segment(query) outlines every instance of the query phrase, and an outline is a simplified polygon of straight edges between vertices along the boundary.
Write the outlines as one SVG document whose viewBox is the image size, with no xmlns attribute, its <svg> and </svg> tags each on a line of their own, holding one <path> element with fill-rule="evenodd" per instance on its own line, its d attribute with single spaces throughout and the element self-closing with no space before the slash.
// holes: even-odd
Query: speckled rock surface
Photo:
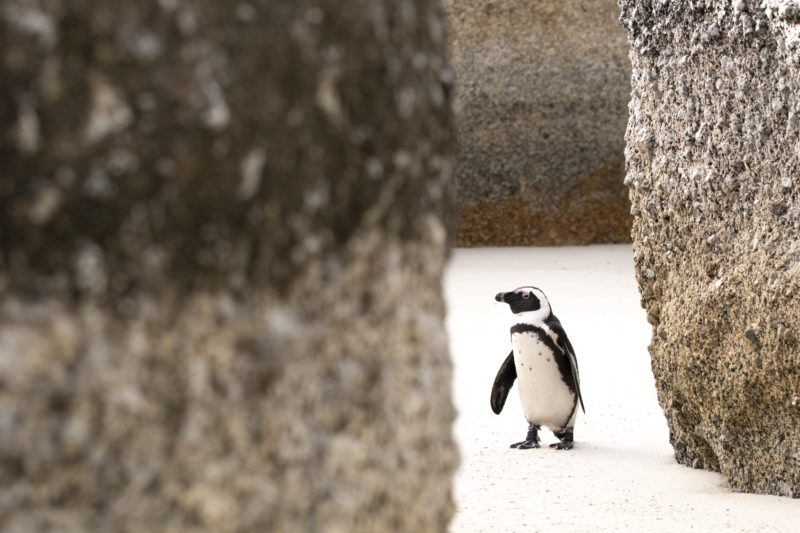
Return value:
<svg viewBox="0 0 800 533">
<path fill-rule="evenodd" d="M 0 531 L 444 531 L 452 513 L 451 477 L 458 459 L 452 435 L 451 369 L 444 330 L 441 278 L 447 250 L 446 210 L 452 138 L 442 11 L 435 2 L 316 1 L 276 2 L 153 1 L 65 2 L 10 0 L 0 3 L 0 350 Z"/>
<path fill-rule="evenodd" d="M 679 463 L 722 471 L 736 490 L 800 497 L 800 307 L 796 304 L 800 288 L 800 158 L 800 53 L 795 2 L 733 1 L 621 2 L 623 23 L 628 30 L 633 70 L 633 88 L 627 137 L 627 178 L 633 207 L 635 264 L 643 303 L 653 326 L 652 363 L 660 402 L 669 424 L 670 436 Z"/>
<path fill-rule="evenodd" d="M 624 184 L 624 136 L 630 87 L 630 71 L 624 29 L 618 24 L 619 8 L 613 0 L 562 2 L 551 0 L 447 0 L 452 62 L 456 75 L 456 98 L 460 111 L 457 120 L 457 155 L 455 169 L 458 229 L 457 244 L 467 246 L 494 245 L 555 245 L 630 241 L 630 207 Z"/>
</svg>

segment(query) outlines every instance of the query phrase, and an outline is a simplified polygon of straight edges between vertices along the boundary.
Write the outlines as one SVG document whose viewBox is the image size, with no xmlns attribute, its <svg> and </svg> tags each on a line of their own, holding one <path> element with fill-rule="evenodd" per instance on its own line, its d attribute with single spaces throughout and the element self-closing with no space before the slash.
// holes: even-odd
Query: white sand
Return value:
<svg viewBox="0 0 800 533">
<path fill-rule="evenodd" d="M 446 278 L 451 347 L 455 368 L 454 396 L 459 415 L 455 429 L 461 452 L 461 467 L 454 481 L 458 510 L 451 527 L 451 532 L 616 531 L 678 532 L 683 531 L 800 531 L 800 499 L 732 493 L 722 475 L 677 465 L 672 454 L 666 422 L 658 404 L 647 350 L 650 334 L 635 282 L 630 246 L 596 246 L 590 247 L 457 249 Z M 575 430 L 575 449 L 557 452 L 546 445 L 557 441 L 547 429 L 541 432 L 543 448 L 530 450 L 509 449 L 509 444 L 524 439 L 528 426 L 521 413 L 516 385 L 509 395 L 504 411 L 498 417 L 490 409 L 489 396 L 494 376 L 510 349 L 508 305 L 493 302 L 494 293 L 532 284 L 544 290 L 573 343 L 578 357 L 586 414 L 580 413 Z"/>
</svg>

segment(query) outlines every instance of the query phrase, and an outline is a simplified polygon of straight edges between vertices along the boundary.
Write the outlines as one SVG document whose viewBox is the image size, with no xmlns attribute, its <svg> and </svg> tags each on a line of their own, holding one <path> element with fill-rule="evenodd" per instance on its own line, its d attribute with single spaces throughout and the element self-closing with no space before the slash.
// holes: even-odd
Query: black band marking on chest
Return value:
<svg viewBox="0 0 800 533">
<path fill-rule="evenodd" d="M 511 334 L 533 333 L 537 335 L 540 341 L 548 347 L 552 351 L 560 373 L 562 381 L 566 384 L 568 388 L 576 397 L 577 403 L 577 387 L 573 377 L 568 355 L 563 352 L 553 341 L 550 335 L 545 332 L 542 328 L 528 324 L 519 323 L 511 327 Z"/>
</svg>

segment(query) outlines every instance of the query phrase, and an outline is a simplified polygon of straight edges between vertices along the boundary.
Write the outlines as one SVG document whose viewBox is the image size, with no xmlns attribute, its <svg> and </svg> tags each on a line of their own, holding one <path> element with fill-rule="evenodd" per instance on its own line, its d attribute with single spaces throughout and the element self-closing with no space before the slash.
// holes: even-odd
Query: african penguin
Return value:
<svg viewBox="0 0 800 533">
<path fill-rule="evenodd" d="M 573 445 L 573 433 L 579 401 L 583 410 L 583 401 L 580 393 L 578 367 L 573 348 L 560 322 L 553 313 L 548 300 L 542 291 L 535 287 L 525 286 L 509 292 L 497 293 L 495 300 L 509 305 L 513 315 L 511 334 L 512 351 L 501 365 L 491 390 L 491 407 L 496 414 L 500 414 L 513 383 L 517 379 L 522 408 L 529 425 L 527 437 L 524 441 L 512 444 L 512 448 L 526 449 L 539 447 L 538 432 L 541 426 L 548 427 L 561 442 L 550 446 L 560 450 L 572 449 Z"/>
</svg>

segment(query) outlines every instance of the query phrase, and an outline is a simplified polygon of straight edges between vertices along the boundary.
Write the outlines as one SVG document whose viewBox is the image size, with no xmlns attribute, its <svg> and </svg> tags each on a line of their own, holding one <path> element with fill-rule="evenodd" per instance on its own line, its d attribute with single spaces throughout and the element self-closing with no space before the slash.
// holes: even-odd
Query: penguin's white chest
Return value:
<svg viewBox="0 0 800 533">
<path fill-rule="evenodd" d="M 540 338 L 536 332 L 527 331 L 512 334 L 512 341 L 519 393 L 524 415 L 529 422 L 555 430 L 574 426 L 576 398 L 562 379 L 556 356 Z"/>
</svg>

